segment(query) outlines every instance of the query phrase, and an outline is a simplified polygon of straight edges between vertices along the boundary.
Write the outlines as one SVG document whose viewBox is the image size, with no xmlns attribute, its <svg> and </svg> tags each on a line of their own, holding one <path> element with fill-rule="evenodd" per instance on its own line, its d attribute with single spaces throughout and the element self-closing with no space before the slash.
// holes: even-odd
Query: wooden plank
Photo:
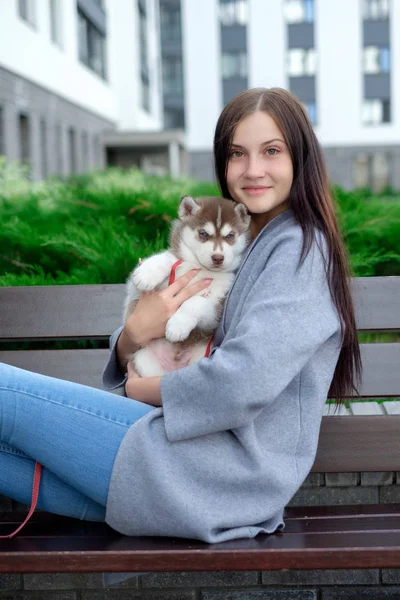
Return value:
<svg viewBox="0 0 400 600">
<path fill-rule="evenodd" d="M 338 505 L 293 506 L 286 506 L 284 513 L 284 520 L 287 522 L 292 519 L 297 520 L 301 519 L 308 520 L 331 518 L 339 518 L 343 519 L 352 518 L 356 516 L 362 517 L 374 515 L 389 516 L 400 516 L 400 504 L 391 503 L 385 504 L 366 504 Z M 48 518 L 48 514 L 45 512 L 46 518 Z M 11 515 L 14 513 L 5 513 Z M 35 514 L 33 518 L 37 518 Z"/>
<path fill-rule="evenodd" d="M 361 517 L 357 515 L 349 515 L 345 518 L 338 516 L 327 516 L 318 519 L 304 518 L 297 518 L 287 519 L 284 531 L 285 535 L 301 533 L 305 535 L 331 533 L 369 532 L 374 531 L 379 532 L 396 531 L 400 533 L 400 514 L 392 515 L 371 514 Z M 22 536 L 26 539 L 43 537 L 50 538 L 63 538 L 91 537 L 115 539 L 121 535 L 103 523 L 93 523 L 82 521 L 76 521 L 72 523 L 62 519 L 53 522 L 45 523 L 35 522 L 29 522 L 24 528 Z M 0 535 L 5 535 L 13 530 L 17 525 L 9 522 L 5 523 L 0 522 Z M 302 511 L 306 512 L 304 506 Z"/>
<path fill-rule="evenodd" d="M 351 288 L 355 307 L 357 326 L 359 330 L 400 330 L 400 277 L 390 276 L 388 277 L 375 277 L 353 278 L 351 282 Z"/>
<path fill-rule="evenodd" d="M 197 571 L 307 569 L 400 568 L 400 537 L 398 532 L 373 532 L 318 534 L 285 534 L 261 535 L 253 539 L 243 539 L 215 544 L 207 544 L 198 541 L 160 538 L 137 538 L 121 536 L 115 538 L 83 536 L 71 537 L 23 537 L 23 534 L 13 539 L 0 542 L 0 572 L 16 573 L 55 572 L 124 572 Z"/>
<path fill-rule="evenodd" d="M 318 505 L 308 506 L 287 506 L 284 511 L 284 519 L 286 523 L 292 520 L 297 520 L 341 519 L 376 516 L 389 517 L 400 517 L 400 503 L 388 503 L 386 504 Z M 33 524 L 42 526 L 42 533 L 58 535 L 58 527 L 65 527 L 69 533 L 79 530 L 79 535 L 90 535 L 98 529 L 105 535 L 120 535 L 104 523 L 95 523 L 62 516 L 38 510 L 34 512 L 28 524 L 23 528 L 23 533 L 26 537 L 30 533 L 30 528 Z M 22 511 L 0 512 L 0 527 L 5 526 L 9 528 L 16 527 L 25 519 L 26 514 Z"/>
<path fill-rule="evenodd" d="M 0 351 L 0 362 L 8 364 L 34 372 L 49 376 L 58 378 L 93 387 L 99 389 L 104 389 L 101 382 L 101 375 L 109 355 L 109 350 L 105 349 L 87 350 L 53 350 L 11 351 Z"/>
<path fill-rule="evenodd" d="M 106 349 L 99 349 L 95 350 L 62 350 L 0 351 L 0 361 L 9 364 L 32 371 L 102 389 L 101 380 L 101 374 L 108 358 L 110 352 Z M 361 350 L 364 369 L 360 396 L 367 398 L 400 397 L 400 377 L 399 373 L 400 357 L 400 344 L 390 343 L 386 344 L 361 344 Z M 332 409 L 329 414 L 334 414 Z"/>
<path fill-rule="evenodd" d="M 27 286 L 0 288 L 0 313 L 1 317 L 0 340 L 16 339 L 58 339 L 105 338 L 121 324 L 125 289 L 123 284 L 114 285 L 84 285 L 31 287 Z M 400 330 L 400 277 L 373 277 L 354 279 L 351 284 L 355 303 L 357 322 L 359 330 Z"/>
<path fill-rule="evenodd" d="M 357 516 L 344 518 L 335 518 L 327 517 L 323 519 L 294 519 L 287 521 L 284 531 L 285 534 L 301 533 L 308 535 L 315 533 L 323 534 L 338 533 L 365 532 L 370 531 L 391 532 L 396 531 L 400 534 L 400 514 L 393 516 L 372 515 L 361 518 Z"/>
<path fill-rule="evenodd" d="M 400 416 L 338 417 L 334 416 L 323 417 L 317 457 L 312 469 L 315 472 L 390 471 L 400 471 Z M 29 358 L 30 363 L 21 361 L 25 367 L 30 367 L 35 371 L 41 371 L 45 374 L 59 376 L 71 381 L 75 377 L 88 386 L 94 383 L 96 387 L 101 388 L 101 372 L 108 354 L 108 350 L 68 350 L 66 351 L 43 351 L 0 353 L 0 363 L 11 359 L 14 365 L 20 356 Z M 60 355 L 61 358 L 56 361 L 53 354 Z M 94 373 L 97 373 L 95 381 L 90 380 Z M 75 364 L 75 372 L 71 369 Z"/>
<path fill-rule="evenodd" d="M 310 507 L 290 507 L 285 510 L 286 527 L 283 532 L 216 544 L 208 544 L 194 540 L 122 536 L 103 523 L 93 523 L 37 512 L 19 535 L 11 540 L 0 540 L 0 572 L 100 572 L 139 571 L 264 570 L 279 569 L 398 568 L 400 564 L 400 505 L 362 505 Z M 17 525 L 25 516 L 21 513 L 7 513 L 0 516 L 0 534 L 5 534 Z"/>
<path fill-rule="evenodd" d="M 27 286 L 15 287 L 5 287 L 0 289 L 0 312 L 1 318 L 0 339 L 58 339 L 107 338 L 122 322 L 122 311 L 125 293 L 125 285 L 91 285 L 51 286 L 31 287 Z"/>
<path fill-rule="evenodd" d="M 368 416 L 332 417 L 323 417 L 316 459 L 312 468 L 312 472 L 349 472 L 400 471 L 400 416 Z"/>
</svg>

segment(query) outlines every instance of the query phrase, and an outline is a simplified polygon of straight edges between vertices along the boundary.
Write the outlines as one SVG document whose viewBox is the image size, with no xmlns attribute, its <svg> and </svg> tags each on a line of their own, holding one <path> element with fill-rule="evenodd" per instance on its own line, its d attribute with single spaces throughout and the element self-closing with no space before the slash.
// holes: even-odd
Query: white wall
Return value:
<svg viewBox="0 0 400 600">
<path fill-rule="evenodd" d="M 62 48 L 52 43 L 50 33 L 49 3 L 45 0 L 36 0 L 36 26 L 32 27 L 19 17 L 17 0 L 0 0 L 0 65 L 9 70 L 103 117 L 114 121 L 116 117 L 116 109 L 113 93 L 108 83 L 104 81 L 80 62 L 78 56 L 77 19 L 76 0 L 61 0 L 60 5 L 62 11 L 63 43 Z"/>
<path fill-rule="evenodd" d="M 182 6 L 183 65 L 185 88 L 185 97 L 186 143 L 188 151 L 209 150 L 212 146 L 216 122 L 222 108 L 222 95 L 220 69 L 220 45 L 219 24 L 216 0 L 181 0 Z"/>
<path fill-rule="evenodd" d="M 266 0 L 250 0 L 249 19 L 247 41 L 249 65 L 249 87 L 286 87 L 285 63 L 286 33 L 286 28 L 283 18 L 283 0 L 274 0 L 267 3 Z"/>
<path fill-rule="evenodd" d="M 130 0 L 108 0 L 107 11 L 109 34 L 110 81 L 115 94 L 117 107 L 117 128 L 123 130 L 129 130 L 148 131 L 161 129 L 163 120 L 162 111 L 162 106 L 160 64 L 160 48 L 158 24 L 158 0 L 148 0 L 148 25 L 150 85 L 151 96 L 150 105 L 150 113 L 142 109 L 140 69 L 139 20 L 137 2 Z"/>
</svg>

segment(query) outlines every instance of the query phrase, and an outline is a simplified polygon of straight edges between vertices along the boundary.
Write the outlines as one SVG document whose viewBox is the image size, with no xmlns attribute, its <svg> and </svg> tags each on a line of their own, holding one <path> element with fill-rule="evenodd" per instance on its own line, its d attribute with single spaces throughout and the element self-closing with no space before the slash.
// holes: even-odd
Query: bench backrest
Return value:
<svg viewBox="0 0 400 600">
<path fill-rule="evenodd" d="M 0 351 L 0 361 L 44 374 L 101 388 L 100 376 L 108 354 L 107 348 L 58 350 L 53 349 L 9 350 L 6 342 L 34 341 L 40 343 L 64 340 L 107 340 L 111 332 L 121 324 L 125 285 L 111 285 L 20 287 L 0 288 L 0 340 L 4 349 Z M 400 470 L 400 417 L 377 416 L 357 417 L 328 416 L 323 418 L 319 447 L 313 471 L 371 471 Z M 365 332 L 400 332 L 400 277 L 356 278 L 351 281 L 358 329 Z M 400 398 L 400 345 L 398 336 L 396 341 L 381 343 L 364 343 L 361 347 L 363 363 L 363 378 L 360 393 L 363 398 Z"/>
</svg>

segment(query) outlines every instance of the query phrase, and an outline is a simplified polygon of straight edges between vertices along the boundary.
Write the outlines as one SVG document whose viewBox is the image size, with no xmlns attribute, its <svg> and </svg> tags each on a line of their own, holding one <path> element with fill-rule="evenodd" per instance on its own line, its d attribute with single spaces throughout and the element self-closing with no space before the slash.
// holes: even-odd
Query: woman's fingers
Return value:
<svg viewBox="0 0 400 600">
<path fill-rule="evenodd" d="M 208 287 L 212 283 L 213 279 L 207 278 L 209 279 L 203 279 L 188 286 L 181 290 L 174 298 L 179 301 L 179 306 L 184 302 L 196 294 Z"/>
<path fill-rule="evenodd" d="M 172 294 L 173 297 L 178 293 L 184 288 L 185 288 L 201 269 L 192 269 L 182 276 L 176 279 L 176 281 L 169 286 L 165 291 L 168 291 L 168 295 Z"/>
</svg>

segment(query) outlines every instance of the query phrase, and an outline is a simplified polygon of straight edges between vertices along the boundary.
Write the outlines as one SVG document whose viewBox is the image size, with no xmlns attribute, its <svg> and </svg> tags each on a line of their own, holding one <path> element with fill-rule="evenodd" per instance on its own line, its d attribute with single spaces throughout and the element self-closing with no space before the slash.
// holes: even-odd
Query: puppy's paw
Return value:
<svg viewBox="0 0 400 600">
<path fill-rule="evenodd" d="M 166 327 L 166 331 L 165 335 L 166 339 L 172 342 L 177 342 L 185 340 L 189 335 L 192 330 L 193 330 L 197 323 L 196 319 L 188 315 L 177 312 L 167 321 Z"/>
<path fill-rule="evenodd" d="M 151 291 L 155 289 L 164 280 L 165 276 L 164 270 L 160 269 L 160 268 L 153 264 L 148 263 L 144 263 L 137 267 L 133 274 L 132 279 L 135 286 L 141 291 Z"/>
</svg>

